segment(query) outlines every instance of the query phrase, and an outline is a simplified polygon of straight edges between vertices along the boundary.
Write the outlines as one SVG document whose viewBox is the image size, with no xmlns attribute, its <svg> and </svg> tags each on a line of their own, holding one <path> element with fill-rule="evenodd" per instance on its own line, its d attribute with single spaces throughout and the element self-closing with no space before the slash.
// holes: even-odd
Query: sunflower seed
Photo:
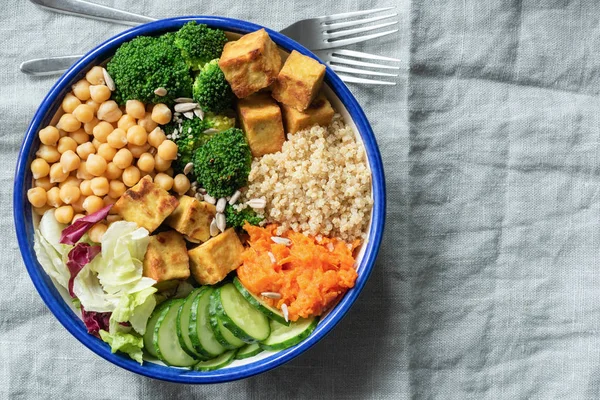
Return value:
<svg viewBox="0 0 600 400">
<path fill-rule="evenodd" d="M 204 200 L 204 196 L 202 194 L 198 193 L 196 193 L 195 196 L 196 199 L 200 201 L 203 201 Z"/>
<path fill-rule="evenodd" d="M 158 96 L 166 96 L 168 92 L 167 91 L 164 87 L 159 87 L 153 92 Z"/>
<path fill-rule="evenodd" d="M 184 116 L 189 119 L 193 119 L 194 117 L 194 113 L 192 111 L 188 111 L 183 113 Z"/>
<path fill-rule="evenodd" d="M 289 320 L 289 314 L 287 305 L 284 302 L 281 306 L 281 310 L 282 310 L 285 321 L 288 322 Z"/>
<path fill-rule="evenodd" d="M 175 104 L 174 109 L 176 112 L 180 112 L 185 114 L 185 112 L 190 111 L 197 107 L 199 105 L 196 103 L 177 103 L 179 104 Z"/>
<path fill-rule="evenodd" d="M 204 116 L 204 113 L 202 109 L 200 108 L 195 108 L 193 111 L 196 116 L 200 119 L 203 120 Z"/>
<path fill-rule="evenodd" d="M 209 230 L 210 230 L 210 235 L 213 237 L 218 235 L 219 231 L 218 227 L 217 226 L 216 218 L 213 218 L 212 222 L 211 222 Z"/>
<path fill-rule="evenodd" d="M 226 228 L 226 219 L 224 214 L 222 213 L 217 213 L 216 216 L 216 222 L 218 229 L 222 232 L 224 232 Z"/>
<path fill-rule="evenodd" d="M 290 246 L 292 243 L 293 242 L 289 239 L 275 236 L 272 236 L 271 239 L 274 243 L 278 244 L 282 244 L 286 246 Z"/>
<path fill-rule="evenodd" d="M 273 253 L 269 251 L 268 254 L 269 257 L 272 263 L 275 264 L 277 261 Z"/>
<path fill-rule="evenodd" d="M 334 250 L 334 246 L 331 242 L 327 244 L 327 247 L 330 252 L 333 252 Z"/>
<path fill-rule="evenodd" d="M 198 192 L 203 193 L 201 194 L 206 195 L 207 193 L 206 189 L 204 188 L 198 188 Z"/>
<path fill-rule="evenodd" d="M 225 209 L 227 203 L 225 198 L 221 198 L 217 201 L 216 205 L 216 209 L 217 213 L 223 213 Z"/>
<path fill-rule="evenodd" d="M 103 75 L 106 85 L 109 89 L 111 91 L 115 91 L 116 87 L 116 86 L 114 81 L 105 68 L 103 68 L 102 71 L 103 71 Z"/>
<path fill-rule="evenodd" d="M 262 291 L 261 296 L 272 299 L 281 299 L 281 294 L 276 292 L 263 292 Z"/>
<path fill-rule="evenodd" d="M 214 128 L 209 128 L 205 130 L 202 132 L 205 134 L 210 134 L 219 132 L 219 130 Z"/>
<path fill-rule="evenodd" d="M 193 103 L 194 100 L 191 98 L 183 97 L 179 97 L 181 98 L 176 98 L 174 101 L 177 103 Z"/>
<path fill-rule="evenodd" d="M 264 209 L 266 206 L 266 200 L 263 198 L 256 198 L 254 199 L 249 200 L 245 203 L 249 206 L 254 209 Z"/>
<path fill-rule="evenodd" d="M 212 196 L 208 194 L 203 193 L 205 201 L 209 203 L 210 204 L 216 204 L 216 199 Z M 202 189 L 200 189 L 199 190 L 202 194 Z"/>
<path fill-rule="evenodd" d="M 238 189 L 231 197 L 229 201 L 230 206 L 231 205 L 234 205 L 240 197 L 241 193 Z"/>
<path fill-rule="evenodd" d="M 191 172 L 192 169 L 194 165 L 192 162 L 190 162 L 186 164 L 183 170 L 184 174 L 186 175 Z"/>
</svg>

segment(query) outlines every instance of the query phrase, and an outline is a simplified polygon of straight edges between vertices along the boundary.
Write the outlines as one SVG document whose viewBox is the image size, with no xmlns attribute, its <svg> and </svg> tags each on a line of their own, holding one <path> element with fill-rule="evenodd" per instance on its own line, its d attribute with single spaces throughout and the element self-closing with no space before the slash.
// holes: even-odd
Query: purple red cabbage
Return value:
<svg viewBox="0 0 600 400">
<path fill-rule="evenodd" d="M 68 284 L 68 290 L 71 297 L 75 297 L 73 290 L 74 280 L 78 273 L 83 269 L 85 265 L 92 261 L 95 256 L 101 252 L 101 246 L 92 246 L 87 243 L 78 243 L 68 252 L 68 260 L 66 264 L 70 273 L 70 278 Z"/>
<path fill-rule="evenodd" d="M 88 230 L 96 223 L 106 218 L 112 205 L 108 205 L 98 211 L 78 219 L 71 225 L 65 228 L 62 232 L 60 240 L 60 243 L 64 244 L 75 245 Z"/>
<path fill-rule="evenodd" d="M 109 320 L 112 312 L 100 312 L 86 311 L 82 305 L 80 306 L 83 321 L 89 333 L 97 336 L 100 330 L 109 331 Z"/>
</svg>

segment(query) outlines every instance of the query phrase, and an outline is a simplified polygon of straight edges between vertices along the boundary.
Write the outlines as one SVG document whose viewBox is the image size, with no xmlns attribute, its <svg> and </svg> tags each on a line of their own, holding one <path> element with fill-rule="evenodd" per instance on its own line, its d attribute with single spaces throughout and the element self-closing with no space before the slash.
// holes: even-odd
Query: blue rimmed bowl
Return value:
<svg viewBox="0 0 600 400">
<path fill-rule="evenodd" d="M 39 130 L 50 123 L 60 106 L 63 98 L 73 83 L 82 78 L 91 67 L 102 63 L 111 57 L 121 44 L 141 35 L 154 35 L 176 30 L 186 23 L 192 20 L 236 34 L 244 34 L 263 28 L 259 25 L 230 18 L 206 16 L 194 16 L 161 20 L 132 28 L 102 43 L 86 54 L 59 79 L 46 96 L 34 116 L 27 130 L 18 159 L 15 177 L 13 206 L 17 237 L 26 268 L 38 292 L 48 307 L 65 328 L 82 343 L 98 355 L 111 362 L 130 371 L 153 378 L 180 383 L 217 383 L 245 378 L 274 368 L 292 359 L 308 349 L 325 336 L 345 316 L 363 288 L 373 268 L 383 234 L 386 202 L 384 172 L 377 144 L 368 120 L 355 98 L 334 72 L 328 66 L 325 79 L 325 91 L 334 108 L 343 115 L 347 124 L 353 127 L 359 140 L 363 142 L 372 176 L 372 188 L 373 206 L 367 237 L 357 258 L 358 277 L 354 287 L 324 316 L 310 337 L 294 347 L 278 352 L 264 352 L 252 358 L 237 361 L 225 368 L 209 372 L 202 372 L 170 367 L 147 361 L 142 365 L 121 354 L 112 354 L 108 345 L 88 333 L 84 325 L 72 307 L 71 303 L 46 274 L 37 261 L 33 247 L 34 218 L 26 194 L 31 185 L 32 177 L 29 166 L 39 145 L 37 134 Z M 314 54 L 296 42 L 275 31 L 266 29 L 273 41 L 283 50 L 287 52 L 294 50 L 314 58 Z"/>
</svg>

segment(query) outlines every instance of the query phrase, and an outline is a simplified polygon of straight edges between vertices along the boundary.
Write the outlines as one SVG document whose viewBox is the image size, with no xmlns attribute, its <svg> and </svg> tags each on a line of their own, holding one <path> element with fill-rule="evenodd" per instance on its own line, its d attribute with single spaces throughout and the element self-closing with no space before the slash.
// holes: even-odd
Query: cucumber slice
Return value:
<svg viewBox="0 0 600 400">
<path fill-rule="evenodd" d="M 267 339 L 270 333 L 269 319 L 249 303 L 236 288 L 231 282 L 216 289 L 215 300 L 215 304 L 216 314 L 226 328 L 230 330 L 236 337 L 247 343 L 252 343 Z"/>
<path fill-rule="evenodd" d="M 207 289 L 205 286 L 192 291 L 187 297 L 183 305 L 179 309 L 176 322 L 177 334 L 182 349 L 190 356 L 199 359 L 207 359 L 203 355 L 196 352 L 189 336 L 189 329 L 191 309 L 194 299 L 203 291 Z"/>
<path fill-rule="evenodd" d="M 198 362 L 193 368 L 194 370 L 203 371 L 210 371 L 222 368 L 228 365 L 233 361 L 236 354 L 236 350 L 230 350 L 217 357 L 210 360 Z"/>
<path fill-rule="evenodd" d="M 184 299 L 178 299 L 171 302 L 161 313 L 159 317 L 154 330 L 153 341 L 155 350 L 159 359 L 168 365 L 175 366 L 185 367 L 194 365 L 197 361 L 195 358 L 191 357 L 181 348 L 177 335 L 176 322 L 179 309 L 184 303 Z"/>
<path fill-rule="evenodd" d="M 289 325 L 289 321 L 286 321 L 285 318 L 280 310 L 271 306 L 265 302 L 259 297 L 255 295 L 245 288 L 241 282 L 237 277 L 234 276 L 233 283 L 238 290 L 250 304 L 270 319 L 275 320 L 281 324 L 285 325 Z"/>
<path fill-rule="evenodd" d="M 207 358 L 213 358 L 223 353 L 227 350 L 216 339 L 209 322 L 209 318 L 208 309 L 211 295 L 214 289 L 209 287 L 205 287 L 206 289 L 201 292 L 192 302 L 189 326 L 189 336 L 193 346 L 197 353 Z"/>
<path fill-rule="evenodd" d="M 235 336 L 224 326 L 219 318 L 218 319 L 216 308 L 216 299 L 217 291 L 213 291 L 210 298 L 209 307 L 209 321 L 215 337 L 220 344 L 227 349 L 232 350 L 243 346 L 246 343 L 241 340 Z"/>
<path fill-rule="evenodd" d="M 288 348 L 297 344 L 309 336 L 318 324 L 318 317 L 310 317 L 312 318 L 303 319 L 293 322 L 288 326 L 280 324 L 276 321 L 272 320 L 270 324 L 271 326 L 271 333 L 269 337 L 260 343 L 261 347 L 266 350 L 282 350 Z"/>
<path fill-rule="evenodd" d="M 263 350 L 258 343 L 251 343 L 253 344 L 248 344 L 243 347 L 239 349 L 235 357 L 237 359 L 243 359 L 251 357 L 258 354 L 262 352 Z"/>
<path fill-rule="evenodd" d="M 167 301 L 158 305 L 154 310 L 149 319 L 147 323 L 145 332 L 143 336 L 144 349 L 153 357 L 158 358 L 153 344 L 153 340 L 154 330 L 161 313 L 164 309 L 171 302 Z"/>
</svg>

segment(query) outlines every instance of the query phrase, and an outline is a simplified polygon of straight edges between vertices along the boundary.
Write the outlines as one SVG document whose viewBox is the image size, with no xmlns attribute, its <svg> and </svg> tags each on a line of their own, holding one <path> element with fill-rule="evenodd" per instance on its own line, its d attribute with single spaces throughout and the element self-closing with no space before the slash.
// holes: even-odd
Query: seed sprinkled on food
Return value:
<svg viewBox="0 0 600 400">
<path fill-rule="evenodd" d="M 216 204 L 216 199 L 212 196 L 208 194 L 204 194 L 204 200 L 210 204 Z M 201 192 L 202 192 L 202 189 L 198 190 Z"/>
<path fill-rule="evenodd" d="M 217 236 L 219 232 L 219 227 L 218 229 L 216 218 L 212 218 L 214 219 L 212 220 L 209 228 L 211 237 Z"/>
<path fill-rule="evenodd" d="M 279 244 L 285 245 L 286 246 L 290 246 L 292 243 L 293 242 L 289 239 L 275 236 L 272 236 L 271 239 L 274 243 Z"/>
<path fill-rule="evenodd" d="M 153 92 L 158 96 L 166 96 L 168 92 L 165 88 L 161 87 L 159 87 Z"/>
<path fill-rule="evenodd" d="M 217 213 L 215 219 L 216 217 L 216 221 L 218 229 L 222 232 L 224 232 L 226 228 L 226 218 L 224 214 L 222 213 Z"/>
<path fill-rule="evenodd" d="M 194 117 L 194 113 L 192 111 L 188 111 L 183 113 L 184 116 L 189 119 L 193 119 Z"/>
<path fill-rule="evenodd" d="M 191 98 L 183 97 L 179 97 L 179 98 L 174 99 L 175 103 L 192 103 L 195 101 Z"/>
<path fill-rule="evenodd" d="M 199 105 L 196 103 L 177 103 L 179 104 L 175 104 L 174 109 L 177 112 L 186 113 L 184 112 L 190 111 L 197 107 Z"/>
<path fill-rule="evenodd" d="M 107 87 L 108 87 L 110 91 L 114 91 L 116 90 L 116 86 L 114 81 L 105 68 L 102 69 L 104 79 Z"/>
<path fill-rule="evenodd" d="M 284 302 L 281 306 L 281 307 L 285 321 L 288 322 L 289 322 L 289 314 L 287 305 Z"/>
<path fill-rule="evenodd" d="M 254 209 L 264 209 L 266 206 L 266 200 L 263 198 L 256 198 L 254 199 L 248 200 L 246 203 L 248 206 Z"/>
<path fill-rule="evenodd" d="M 229 200 L 229 204 L 232 205 L 234 205 L 240 197 L 241 193 L 238 189 L 231 197 Z"/>
<path fill-rule="evenodd" d="M 196 116 L 197 117 L 202 120 L 204 119 L 204 114 L 203 110 L 199 108 L 195 108 L 193 111 Z"/>
<path fill-rule="evenodd" d="M 190 173 L 192 171 L 194 164 L 191 162 L 190 162 L 186 164 L 183 171 L 186 175 Z"/>
<path fill-rule="evenodd" d="M 262 291 L 261 296 L 272 299 L 281 299 L 281 294 L 276 292 L 263 292 Z"/>
<path fill-rule="evenodd" d="M 277 261 L 273 253 L 269 251 L 270 252 L 267 252 L 268 255 L 273 264 L 275 264 Z"/>
<path fill-rule="evenodd" d="M 220 131 L 219 130 L 214 128 L 209 128 L 205 130 L 204 129 L 203 133 L 208 134 L 216 133 Z"/>
<path fill-rule="evenodd" d="M 216 212 L 218 213 L 222 213 L 226 210 L 225 209 L 227 202 L 225 198 L 221 198 L 217 201 L 216 206 Z"/>
</svg>

